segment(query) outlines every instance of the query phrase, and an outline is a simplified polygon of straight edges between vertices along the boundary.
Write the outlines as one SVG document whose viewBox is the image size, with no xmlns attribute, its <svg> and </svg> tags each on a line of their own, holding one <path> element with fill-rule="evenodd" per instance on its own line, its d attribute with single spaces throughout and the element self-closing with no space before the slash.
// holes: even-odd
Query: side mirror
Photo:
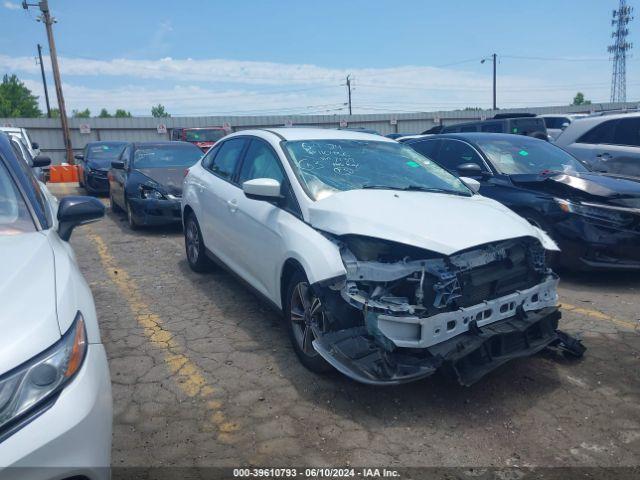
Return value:
<svg viewBox="0 0 640 480">
<path fill-rule="evenodd" d="M 483 172 L 481 168 L 478 164 L 474 163 L 465 163 L 457 166 L 457 171 L 460 177 L 483 177 Z"/>
<path fill-rule="evenodd" d="M 475 179 L 467 177 L 460 177 L 460 180 L 469 188 L 475 193 L 479 193 L 480 188 L 481 186 L 480 182 Z"/>
<path fill-rule="evenodd" d="M 41 155 L 40 155 L 33 159 L 32 163 L 32 167 L 34 168 L 39 167 L 45 167 L 51 165 L 52 162 L 50 157 Z"/>
<path fill-rule="evenodd" d="M 36 142 L 32 142 L 31 145 L 34 150 L 40 149 L 39 148 L 39 144 Z"/>
<path fill-rule="evenodd" d="M 281 186 L 280 182 L 274 179 L 266 178 L 257 178 L 259 179 L 254 179 L 243 182 L 242 187 L 246 197 L 255 200 L 259 200 L 271 202 L 280 200 L 283 198 L 281 194 Z"/>
<path fill-rule="evenodd" d="M 125 168 L 125 164 L 123 161 L 119 160 L 113 160 L 111 163 L 111 167 L 115 169 L 123 170 Z"/>
<path fill-rule="evenodd" d="M 561 129 L 564 130 L 570 125 L 568 122 L 566 122 L 561 125 Z"/>
<path fill-rule="evenodd" d="M 84 160 L 84 155 L 82 154 L 75 154 L 74 157 L 77 160 L 82 160 L 80 161 Z"/>
<path fill-rule="evenodd" d="M 68 241 L 74 228 L 77 226 L 87 224 L 98 220 L 104 216 L 105 211 L 105 207 L 97 198 L 84 196 L 67 196 L 60 200 L 57 214 L 58 224 L 58 234 L 63 240 Z"/>
</svg>

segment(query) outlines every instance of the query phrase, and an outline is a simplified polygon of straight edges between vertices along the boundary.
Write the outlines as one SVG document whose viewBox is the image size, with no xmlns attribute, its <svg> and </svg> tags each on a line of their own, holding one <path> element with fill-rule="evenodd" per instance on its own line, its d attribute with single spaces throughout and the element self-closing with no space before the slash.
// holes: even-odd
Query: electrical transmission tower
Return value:
<svg viewBox="0 0 640 480">
<path fill-rule="evenodd" d="M 626 63 L 627 51 L 631 50 L 633 44 L 627 41 L 627 37 L 629 32 L 628 25 L 633 18 L 632 13 L 634 8 L 626 4 L 626 0 L 621 0 L 617 10 L 613 10 L 611 24 L 614 28 L 612 35 L 614 41 L 613 45 L 608 46 L 608 52 L 612 54 L 613 66 L 610 102 L 626 102 Z"/>
</svg>

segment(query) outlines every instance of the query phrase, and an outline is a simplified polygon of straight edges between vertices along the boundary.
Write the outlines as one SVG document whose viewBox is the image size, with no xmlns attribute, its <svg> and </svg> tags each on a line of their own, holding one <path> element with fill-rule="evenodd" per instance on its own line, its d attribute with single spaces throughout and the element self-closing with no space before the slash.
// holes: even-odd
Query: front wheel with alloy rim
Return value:
<svg viewBox="0 0 640 480">
<path fill-rule="evenodd" d="M 122 211 L 121 207 L 117 205 L 113 197 L 113 195 L 110 191 L 109 198 L 110 196 L 110 202 L 111 210 L 115 213 L 119 213 Z"/>
<path fill-rule="evenodd" d="M 333 369 L 315 350 L 312 344 L 316 337 L 316 331 L 326 331 L 326 319 L 323 305 L 320 300 L 314 293 L 303 273 L 296 271 L 289 281 L 286 295 L 285 318 L 289 335 L 295 352 L 302 364 L 311 371 L 318 373 L 323 373 Z"/>
<path fill-rule="evenodd" d="M 210 270 L 212 266 L 212 262 L 206 255 L 200 228 L 194 213 L 187 216 L 184 229 L 185 241 L 185 246 L 187 258 L 190 268 L 194 271 L 200 273 L 206 272 Z"/>
<path fill-rule="evenodd" d="M 135 219 L 131 205 L 128 201 L 126 204 L 127 221 L 129 226 L 131 230 L 137 230 L 139 226 Z"/>
</svg>

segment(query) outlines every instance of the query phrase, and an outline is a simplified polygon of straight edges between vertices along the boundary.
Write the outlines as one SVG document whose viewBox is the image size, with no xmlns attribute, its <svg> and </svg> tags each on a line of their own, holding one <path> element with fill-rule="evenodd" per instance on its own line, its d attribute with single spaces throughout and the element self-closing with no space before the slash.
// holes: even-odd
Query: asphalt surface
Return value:
<svg viewBox="0 0 640 480">
<path fill-rule="evenodd" d="M 380 389 L 357 384 L 336 373 L 318 376 L 301 367 L 291 348 L 281 319 L 229 274 L 220 270 L 204 275 L 191 272 L 185 258 L 182 233 L 179 228 L 158 228 L 130 231 L 123 216 L 109 212 L 104 220 L 75 230 L 71 240 L 81 268 L 93 292 L 110 365 L 114 399 L 113 466 L 121 466 L 383 466 L 639 466 L 640 462 L 640 274 L 563 274 L 560 291 L 563 308 L 562 329 L 581 336 L 588 349 L 583 360 L 570 360 L 548 351 L 531 358 L 512 361 L 468 389 L 436 377 L 404 386 Z M 58 196 L 80 192 L 71 184 L 49 186 Z"/>
</svg>

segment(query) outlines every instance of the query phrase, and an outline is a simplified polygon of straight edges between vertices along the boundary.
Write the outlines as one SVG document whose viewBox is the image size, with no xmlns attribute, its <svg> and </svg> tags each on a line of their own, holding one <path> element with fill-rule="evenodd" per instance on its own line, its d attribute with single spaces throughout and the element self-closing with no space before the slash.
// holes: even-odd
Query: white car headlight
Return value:
<svg viewBox="0 0 640 480">
<path fill-rule="evenodd" d="M 87 348 L 87 340 L 84 319 L 79 311 L 72 325 L 58 342 L 39 355 L 0 377 L 0 431 L 11 422 L 23 416 L 43 402 L 50 398 L 62 389 L 74 376 L 80 369 L 85 357 Z"/>
</svg>

